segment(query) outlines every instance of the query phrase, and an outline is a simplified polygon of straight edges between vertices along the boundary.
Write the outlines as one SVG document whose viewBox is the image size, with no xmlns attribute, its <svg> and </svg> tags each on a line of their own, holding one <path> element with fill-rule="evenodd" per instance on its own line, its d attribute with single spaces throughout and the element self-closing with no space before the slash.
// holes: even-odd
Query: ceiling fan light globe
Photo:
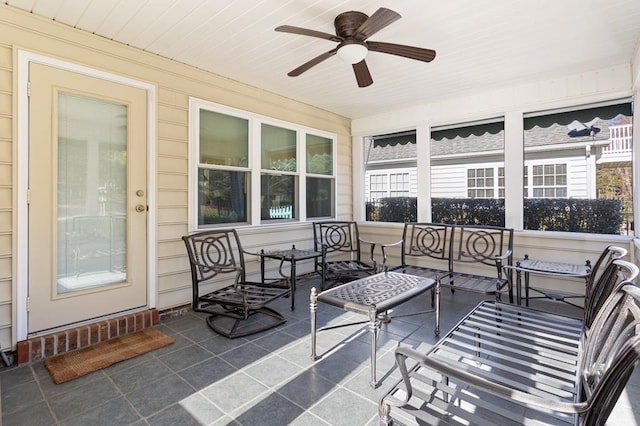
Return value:
<svg viewBox="0 0 640 426">
<path fill-rule="evenodd" d="M 366 46 L 362 44 L 356 43 L 351 43 L 349 44 L 345 44 L 338 48 L 337 54 L 342 60 L 350 64 L 355 64 L 360 62 L 366 58 L 368 50 Z"/>
</svg>

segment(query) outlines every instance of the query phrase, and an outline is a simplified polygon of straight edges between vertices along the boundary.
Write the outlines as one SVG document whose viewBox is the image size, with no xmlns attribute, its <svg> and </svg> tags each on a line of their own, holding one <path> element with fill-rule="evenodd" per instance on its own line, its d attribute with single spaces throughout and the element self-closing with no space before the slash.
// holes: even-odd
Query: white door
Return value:
<svg viewBox="0 0 640 426">
<path fill-rule="evenodd" d="M 147 92 L 142 89 L 32 62 L 29 69 L 30 88 L 29 105 L 29 136 L 28 272 L 28 334 L 65 326 L 147 305 L 147 166 L 146 162 L 147 136 Z"/>
</svg>

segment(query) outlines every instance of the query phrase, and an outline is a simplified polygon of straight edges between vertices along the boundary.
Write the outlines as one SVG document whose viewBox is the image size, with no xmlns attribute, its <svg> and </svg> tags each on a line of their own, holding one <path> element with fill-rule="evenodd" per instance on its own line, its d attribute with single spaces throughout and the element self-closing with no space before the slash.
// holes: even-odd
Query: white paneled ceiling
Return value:
<svg viewBox="0 0 640 426">
<path fill-rule="evenodd" d="M 374 1 L 338 0 L 8 0 L 8 5 L 129 45 L 352 118 L 357 118 L 455 96 L 546 78 L 553 78 L 630 63 L 640 41 L 640 0 L 387 0 Z M 273 31 L 278 25 L 292 25 L 334 34 L 333 19 L 341 12 L 353 10 L 372 15 L 380 6 L 399 12 L 402 18 L 372 36 L 370 40 L 412 45 L 437 50 L 434 62 L 426 63 L 371 51 L 366 58 L 374 83 L 367 88 L 359 88 L 350 65 L 333 56 L 297 77 L 288 77 L 287 73 L 310 59 L 335 47 L 336 43 L 327 40 Z"/>
</svg>

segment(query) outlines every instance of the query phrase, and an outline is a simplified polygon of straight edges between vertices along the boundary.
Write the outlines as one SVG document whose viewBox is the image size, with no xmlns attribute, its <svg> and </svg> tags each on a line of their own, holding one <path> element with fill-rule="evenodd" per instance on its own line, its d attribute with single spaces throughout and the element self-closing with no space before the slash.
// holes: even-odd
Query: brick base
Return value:
<svg viewBox="0 0 640 426">
<path fill-rule="evenodd" d="M 16 343 L 16 363 L 19 365 L 42 360 L 49 357 L 79 349 L 117 337 L 138 331 L 158 324 L 159 318 L 158 310 L 154 308 L 149 310 L 94 323 L 46 335 L 36 337 Z"/>
</svg>

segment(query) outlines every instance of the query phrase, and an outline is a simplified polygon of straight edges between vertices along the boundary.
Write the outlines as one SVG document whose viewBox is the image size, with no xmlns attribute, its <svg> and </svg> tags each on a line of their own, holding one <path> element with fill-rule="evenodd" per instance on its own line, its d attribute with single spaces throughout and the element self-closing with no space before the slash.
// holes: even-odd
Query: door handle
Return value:
<svg viewBox="0 0 640 426">
<path fill-rule="evenodd" d="M 146 211 L 146 206 L 142 205 L 143 204 L 138 204 L 137 206 L 136 204 L 135 210 L 138 212 L 142 212 Z"/>
</svg>

